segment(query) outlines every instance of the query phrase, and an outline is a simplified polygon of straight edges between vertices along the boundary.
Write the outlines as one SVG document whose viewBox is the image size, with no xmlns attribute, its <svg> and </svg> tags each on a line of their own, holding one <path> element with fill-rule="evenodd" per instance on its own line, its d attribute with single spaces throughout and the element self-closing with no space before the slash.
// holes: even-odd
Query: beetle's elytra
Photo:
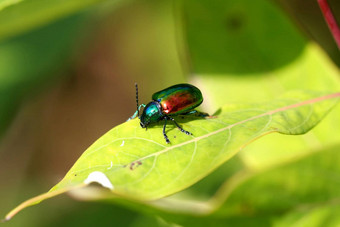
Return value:
<svg viewBox="0 0 340 227">
<path fill-rule="evenodd" d="M 163 133 L 166 143 L 170 143 L 169 139 L 165 132 L 167 120 L 173 121 L 177 128 L 188 135 L 192 134 L 181 127 L 178 124 L 172 117 L 178 115 L 185 115 L 197 112 L 193 109 L 200 105 L 203 101 L 203 97 L 201 91 L 196 87 L 192 85 L 188 84 L 177 84 L 157 92 L 152 95 L 152 101 L 145 105 L 144 104 L 138 105 L 138 88 L 136 83 L 136 94 L 137 110 L 132 117 L 133 119 L 138 114 L 141 107 L 144 107 L 143 111 L 140 117 L 140 126 L 143 128 L 147 128 L 149 124 L 155 123 L 164 120 Z"/>
</svg>

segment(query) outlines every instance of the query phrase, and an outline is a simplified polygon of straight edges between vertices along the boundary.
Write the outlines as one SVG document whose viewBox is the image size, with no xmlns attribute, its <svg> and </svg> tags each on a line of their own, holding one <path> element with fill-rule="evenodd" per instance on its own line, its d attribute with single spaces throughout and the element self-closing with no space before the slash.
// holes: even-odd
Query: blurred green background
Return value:
<svg viewBox="0 0 340 227">
<path fill-rule="evenodd" d="M 316 1 L 296 0 L 282 1 L 257 0 L 253 1 L 239 0 L 188 0 L 184 1 L 128 0 L 45 1 L 37 0 L 0 0 L 0 213 L 3 217 L 12 208 L 24 200 L 48 190 L 60 180 L 85 149 L 104 133 L 116 125 L 125 121 L 135 110 L 134 81 L 139 84 L 140 102 L 148 102 L 154 92 L 176 83 L 191 82 L 201 88 L 205 99 L 202 108 L 210 113 L 215 112 L 221 105 L 232 102 L 258 102 L 270 100 L 286 91 L 294 89 L 304 89 L 332 92 L 339 91 L 340 85 L 339 74 L 340 54 L 320 12 Z M 24 211 L 3 226 L 170 226 L 178 225 L 191 226 L 204 226 L 212 224 L 217 226 L 254 225 L 264 226 L 281 225 L 331 226 L 340 223 L 339 198 L 340 190 L 326 186 L 340 181 L 339 157 L 333 154 L 340 150 L 340 131 L 339 106 L 313 132 L 301 137 L 288 138 L 272 135 L 255 142 L 207 178 L 176 196 L 194 198 L 198 200 L 211 197 L 226 180 L 237 178 L 239 172 L 247 169 L 260 170 L 259 178 L 246 183 L 215 214 L 202 217 L 123 206 L 109 203 L 77 202 L 66 196 L 60 196 Z M 311 179 L 305 185 L 313 185 L 316 168 L 324 170 L 327 181 L 310 191 L 301 189 L 300 179 L 306 179 L 305 175 L 299 175 L 302 169 Z M 258 203 L 254 197 L 249 199 L 249 205 L 240 203 L 247 192 L 251 195 L 270 194 Z M 287 173 L 286 179 L 298 179 L 290 188 L 277 177 Z M 340 1 L 332 0 L 330 4 L 335 15 L 340 15 Z M 286 200 L 261 203 L 284 195 Z M 270 168 L 275 168 L 277 175 L 267 176 Z M 313 198 L 321 196 L 322 204 L 316 205 Z M 311 160 L 320 160 L 310 165 Z M 300 159 L 304 155 L 309 159 Z"/>
</svg>

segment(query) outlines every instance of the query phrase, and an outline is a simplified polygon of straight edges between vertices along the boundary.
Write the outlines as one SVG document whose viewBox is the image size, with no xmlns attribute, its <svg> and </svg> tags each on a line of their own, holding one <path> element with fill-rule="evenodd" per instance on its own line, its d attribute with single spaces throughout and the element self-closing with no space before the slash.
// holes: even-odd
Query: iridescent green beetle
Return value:
<svg viewBox="0 0 340 227">
<path fill-rule="evenodd" d="M 137 110 L 134 115 L 129 119 L 131 119 L 137 116 L 140 118 L 140 126 L 143 128 L 147 128 L 148 125 L 154 123 L 164 120 L 163 133 L 166 143 L 170 143 L 165 131 L 167 122 L 167 120 L 173 121 L 176 126 L 184 133 L 188 135 L 193 135 L 189 132 L 180 127 L 176 121 L 171 117 L 178 115 L 185 115 L 194 113 L 198 112 L 193 109 L 200 105 L 203 101 L 203 97 L 201 91 L 196 87 L 192 85 L 188 84 L 177 84 L 155 93 L 152 96 L 152 101 L 146 105 L 142 104 L 138 106 L 138 88 L 136 83 L 136 94 Z M 144 107 L 141 117 L 139 117 L 139 113 L 141 107 Z"/>
</svg>

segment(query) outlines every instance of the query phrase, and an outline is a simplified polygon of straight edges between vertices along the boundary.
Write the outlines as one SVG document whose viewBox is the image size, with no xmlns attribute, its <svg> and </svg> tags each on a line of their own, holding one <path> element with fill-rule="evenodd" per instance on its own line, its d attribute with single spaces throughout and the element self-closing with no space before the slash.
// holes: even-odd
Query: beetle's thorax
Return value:
<svg viewBox="0 0 340 227">
<path fill-rule="evenodd" d="M 145 107 L 140 118 L 140 124 L 142 128 L 146 128 L 150 123 L 154 123 L 157 122 L 163 118 L 162 108 L 158 101 L 153 101 L 149 103 L 145 106 Z"/>
</svg>

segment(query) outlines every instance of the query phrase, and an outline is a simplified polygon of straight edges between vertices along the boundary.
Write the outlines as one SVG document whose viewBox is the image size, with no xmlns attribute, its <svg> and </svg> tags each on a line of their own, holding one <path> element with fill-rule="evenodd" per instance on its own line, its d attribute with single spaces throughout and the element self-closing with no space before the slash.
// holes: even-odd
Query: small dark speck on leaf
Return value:
<svg viewBox="0 0 340 227">
<path fill-rule="evenodd" d="M 135 161 L 137 162 L 132 162 L 130 165 L 130 170 L 134 170 L 135 169 L 139 166 L 143 164 L 142 163 L 141 161 Z"/>
<path fill-rule="evenodd" d="M 228 15 L 227 19 L 226 17 L 226 22 L 225 22 L 227 30 L 230 31 L 237 31 L 241 30 L 245 23 L 244 16 L 243 18 L 242 14 L 231 14 L 233 15 Z"/>
</svg>

